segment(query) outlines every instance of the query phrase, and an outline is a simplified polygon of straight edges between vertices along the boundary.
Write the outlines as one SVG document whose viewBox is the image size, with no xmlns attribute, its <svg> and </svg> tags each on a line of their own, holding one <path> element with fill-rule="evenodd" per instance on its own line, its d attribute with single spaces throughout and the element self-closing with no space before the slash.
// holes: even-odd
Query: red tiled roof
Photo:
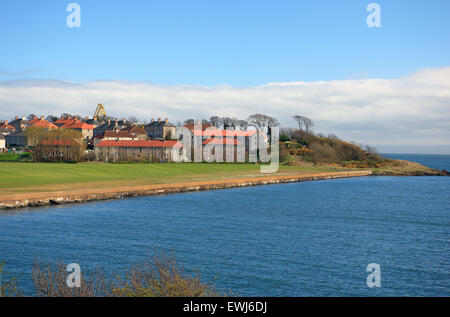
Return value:
<svg viewBox="0 0 450 317">
<path fill-rule="evenodd" d="M 212 138 L 205 140 L 203 143 L 203 145 L 209 144 L 214 145 L 242 145 L 242 143 L 235 139 L 225 138 L 219 139 L 221 138 Z"/>
<path fill-rule="evenodd" d="M 161 141 L 153 140 L 149 141 L 145 140 L 121 140 L 117 141 L 113 140 L 105 140 L 100 142 L 97 146 L 104 147 L 145 147 L 168 148 L 180 148 L 183 146 L 177 141 Z"/>
<path fill-rule="evenodd" d="M 12 126 L 4 122 L 0 124 L 0 128 L 4 128 L 12 131 L 15 131 L 15 128 Z"/>
<path fill-rule="evenodd" d="M 70 125 L 81 122 L 80 120 L 76 119 L 66 119 L 64 123 L 59 127 L 64 128 L 68 128 Z"/>
<path fill-rule="evenodd" d="M 223 135 L 221 136 L 225 137 L 239 137 L 237 136 L 248 137 L 253 135 L 258 131 L 256 130 L 233 130 L 213 129 L 208 129 L 203 131 L 193 130 L 194 135 L 199 136 L 209 136 L 211 137 Z"/>
<path fill-rule="evenodd" d="M 72 120 L 74 119 L 65 118 L 61 118 L 54 122 L 56 124 L 64 124 L 70 122 L 74 121 Z"/>
<path fill-rule="evenodd" d="M 90 130 L 94 130 L 94 126 L 90 124 L 85 123 L 78 120 L 79 121 L 70 124 L 66 124 L 62 126 L 62 128 L 75 129 Z"/>
<path fill-rule="evenodd" d="M 33 127 L 39 127 L 49 129 L 58 129 L 58 127 L 52 123 L 49 122 L 49 121 L 42 119 L 37 119 L 32 121 L 31 122 Z"/>
</svg>

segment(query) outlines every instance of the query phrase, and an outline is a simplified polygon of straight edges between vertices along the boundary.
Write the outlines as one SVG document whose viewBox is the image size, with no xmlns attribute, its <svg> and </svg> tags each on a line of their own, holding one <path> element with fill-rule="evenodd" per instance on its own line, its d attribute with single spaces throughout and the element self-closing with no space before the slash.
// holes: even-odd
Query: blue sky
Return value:
<svg viewBox="0 0 450 317">
<path fill-rule="evenodd" d="M 0 80 L 25 79 L 56 79 L 83 82 L 97 80 L 120 80 L 172 85 L 177 84 L 251 86 L 274 82 L 335 80 L 354 78 L 395 78 L 404 76 L 422 68 L 434 68 L 450 65 L 450 0 L 410 1 L 402 0 L 376 1 L 382 8 L 382 27 L 378 29 L 366 27 L 366 5 L 374 1 L 330 1 L 241 1 L 169 1 L 77 0 L 81 7 L 81 29 L 71 29 L 66 26 L 66 5 L 73 1 L 57 0 L 15 0 L 0 2 Z"/>
<path fill-rule="evenodd" d="M 305 115 L 315 121 L 315 132 L 333 133 L 345 140 L 378 146 L 380 150 L 434 153 L 450 153 L 450 0 L 316 0 L 274 1 L 233 0 L 185 1 L 115 0 L 15 0 L 0 2 L 0 120 L 9 120 L 16 115 L 59 115 L 66 112 L 92 116 L 97 103 L 104 103 L 109 115 L 119 117 L 135 116 L 143 120 L 168 117 L 172 122 L 189 118 L 208 118 L 213 115 L 247 118 L 251 113 L 263 113 L 276 117 L 284 127 L 296 126 L 293 115 Z M 73 1 L 81 5 L 81 28 L 68 28 L 66 6 Z M 369 28 L 366 23 L 367 15 L 366 8 L 373 1 L 381 6 L 381 28 Z"/>
</svg>

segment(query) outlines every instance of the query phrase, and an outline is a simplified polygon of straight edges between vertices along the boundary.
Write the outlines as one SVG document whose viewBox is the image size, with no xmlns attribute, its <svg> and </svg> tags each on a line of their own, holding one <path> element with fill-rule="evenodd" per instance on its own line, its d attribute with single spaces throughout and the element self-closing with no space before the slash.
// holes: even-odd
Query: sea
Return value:
<svg viewBox="0 0 450 317">
<path fill-rule="evenodd" d="M 5 260 L 5 271 L 14 276 L 25 295 L 34 295 L 31 274 L 34 261 L 54 263 L 61 259 L 66 263 L 79 263 L 83 275 L 100 268 L 109 274 L 125 272 L 131 263 L 140 263 L 157 250 L 173 255 L 189 274 L 201 274 L 202 281 L 214 283 L 218 289 L 229 291 L 238 296 L 450 296 L 450 177 L 371 177 L 326 180 L 187 193 L 41 208 L 24 209 L 0 213 L 0 260 Z M 434 168 L 450 170 L 450 155 L 383 154 L 387 157 L 415 161 Z"/>
</svg>

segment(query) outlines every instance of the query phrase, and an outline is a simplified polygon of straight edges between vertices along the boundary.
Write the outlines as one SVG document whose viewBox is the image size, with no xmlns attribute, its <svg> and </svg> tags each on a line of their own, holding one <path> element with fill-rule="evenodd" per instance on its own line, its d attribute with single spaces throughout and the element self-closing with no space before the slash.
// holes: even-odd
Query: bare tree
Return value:
<svg viewBox="0 0 450 317">
<path fill-rule="evenodd" d="M 279 123 L 277 119 L 273 117 L 267 115 L 261 114 L 255 114 L 250 116 L 249 116 L 247 120 L 249 124 L 260 130 L 263 128 L 267 128 L 267 134 L 270 140 L 271 135 L 271 131 L 273 127 L 279 126 Z"/>
<path fill-rule="evenodd" d="M 260 129 L 266 127 L 271 128 L 279 125 L 279 123 L 277 119 L 273 117 L 267 115 L 261 114 L 252 114 L 254 115 L 249 116 L 247 120 L 248 124 L 253 126 L 258 129 Z"/>
<path fill-rule="evenodd" d="M 313 121 L 310 119 L 304 116 L 298 115 L 294 115 L 293 118 L 297 121 L 300 130 L 304 130 L 309 133 L 314 125 Z"/>
<path fill-rule="evenodd" d="M 222 123 L 222 118 L 218 116 L 213 116 L 209 118 L 211 123 L 214 127 L 219 128 L 221 123 Z"/>
<path fill-rule="evenodd" d="M 139 122 L 138 118 L 134 116 L 132 116 L 128 118 L 128 121 L 133 124 L 134 122 L 134 124 Z"/>
<path fill-rule="evenodd" d="M 58 120 L 59 118 L 55 116 L 51 115 L 50 115 L 46 117 L 46 120 L 52 123 Z"/>
<path fill-rule="evenodd" d="M 248 121 L 249 125 L 253 126 L 258 129 L 260 129 L 266 126 L 267 118 L 267 116 L 263 114 L 252 114 L 254 115 L 250 115 L 247 119 L 247 123 Z"/>
<path fill-rule="evenodd" d="M 247 129 L 249 125 L 249 123 L 245 120 L 240 120 L 239 119 L 238 124 L 241 130 L 247 130 Z"/>
</svg>

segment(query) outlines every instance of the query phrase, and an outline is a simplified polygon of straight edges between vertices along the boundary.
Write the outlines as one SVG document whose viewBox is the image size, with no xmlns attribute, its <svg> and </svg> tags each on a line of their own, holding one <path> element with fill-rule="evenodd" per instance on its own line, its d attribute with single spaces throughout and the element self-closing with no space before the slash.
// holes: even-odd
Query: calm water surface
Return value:
<svg viewBox="0 0 450 317">
<path fill-rule="evenodd" d="M 157 197 L 145 197 L 68 206 L 24 210 L 0 214 L 0 258 L 7 261 L 7 270 L 17 276 L 22 288 L 31 293 L 30 274 L 35 256 L 52 261 L 61 256 L 67 263 L 78 262 L 85 271 L 100 266 L 109 272 L 115 270 L 119 272 L 128 266 L 130 262 L 144 259 L 147 250 L 157 246 L 175 254 L 187 268 L 197 268 L 208 281 L 217 276 L 218 288 L 230 289 L 245 296 L 450 296 L 450 177 L 365 177 L 358 178 L 320 181 L 179 194 Z M 381 265 L 381 289 L 369 289 L 366 285 L 367 265 L 373 262 Z M 446 156 L 446 165 L 450 171 L 450 156 Z"/>
</svg>

